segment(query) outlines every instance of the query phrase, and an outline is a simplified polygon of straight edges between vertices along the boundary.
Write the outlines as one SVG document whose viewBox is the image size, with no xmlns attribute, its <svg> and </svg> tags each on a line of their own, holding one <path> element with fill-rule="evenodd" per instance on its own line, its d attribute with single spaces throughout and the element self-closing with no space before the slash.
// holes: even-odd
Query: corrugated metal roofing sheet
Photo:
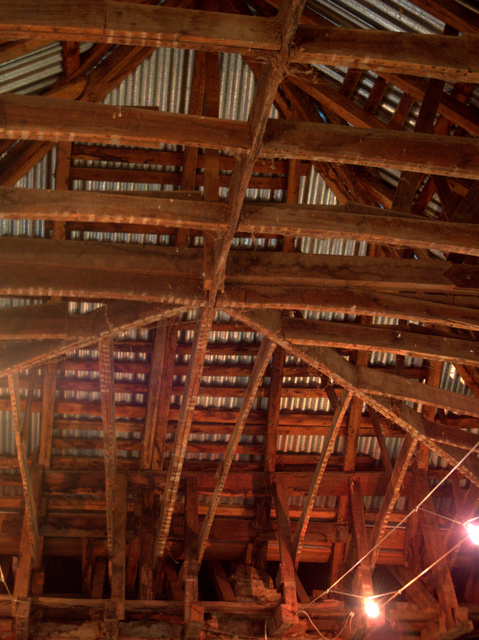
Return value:
<svg viewBox="0 0 479 640">
<path fill-rule="evenodd" d="M 193 53 L 186 51 L 160 48 L 104 100 L 107 104 L 155 107 L 161 110 L 187 113 L 193 66 Z M 444 25 L 406 0 L 315 0 L 308 5 L 328 16 L 339 26 L 386 29 L 424 33 L 441 33 Z M 11 63 L 0 65 L 0 92 L 15 91 L 22 93 L 40 92 L 51 84 L 61 72 L 61 48 L 59 43 L 52 43 Z M 220 54 L 220 117 L 246 121 L 253 94 L 255 82 L 252 72 L 239 55 Z M 327 240 L 305 238 L 296 240 L 296 250 L 313 253 L 347 255 L 365 255 L 366 244 L 346 240 Z M 300 202 L 308 204 L 332 204 L 336 199 L 317 172 L 312 171 L 300 181 Z M 52 188 L 55 159 L 54 150 L 22 179 L 19 187 Z M 322 448 L 325 439 L 319 436 L 279 436 L 278 451 L 286 452 L 318 453 Z M 43 223 L 1 221 L 1 235 L 46 236 Z M 329 410 L 329 402 L 324 398 L 282 398 L 282 409 L 321 412 Z M 13 455 L 15 451 L 10 411 L 2 411 L 0 415 L 0 453 Z M 148 235 L 101 233 L 81 233 L 83 239 L 123 242 L 153 242 Z M 75 181 L 74 188 L 90 190 L 118 189 L 141 190 L 145 185 L 91 181 Z M 211 332 L 210 341 L 215 343 L 236 342 L 259 342 L 254 332 Z M 398 89 L 389 88 L 377 112 L 377 116 L 387 121 L 397 105 L 402 94 Z M 223 398 L 204 396 L 198 399 L 199 406 L 237 409 L 241 404 L 241 398 Z M 252 364 L 253 356 L 247 355 L 237 356 L 208 354 L 206 363 L 231 363 Z M 464 385 L 452 368 L 444 366 L 441 386 L 464 392 Z M 376 78 L 373 73 L 364 72 L 358 90 L 358 101 L 365 101 Z M 377 443 L 374 438 L 360 438 L 359 453 L 378 459 Z M 251 190 L 246 194 L 249 199 L 269 200 L 283 198 L 283 191 Z M 115 360 L 148 361 L 148 352 L 115 352 Z M 62 392 L 64 398 L 99 400 L 99 391 Z M 39 445 L 39 415 L 34 414 L 29 450 Z M 195 435 L 195 441 L 226 443 L 227 435 L 212 434 Z M 82 437 L 98 437 L 98 430 L 73 430 L 61 431 L 63 436 Z M 284 384 L 314 386 L 319 382 L 315 377 L 302 378 L 286 378 Z M 308 312 L 305 317 L 342 321 L 344 314 Z M 378 364 L 394 364 L 396 358 L 391 354 L 372 354 L 371 361 Z M 320 67 L 331 79 L 342 82 L 345 70 Z M 94 308 L 96 303 L 71 303 L 70 309 L 84 313 Z M 205 377 L 203 383 L 231 384 L 231 377 Z M 97 372 L 66 372 L 65 375 L 97 380 Z M 190 452 L 189 459 L 219 459 L 221 455 Z M 318 498 L 315 506 L 335 507 L 336 498 Z M 388 437 L 387 441 L 392 457 L 397 457 L 398 439 Z M 127 333 L 130 340 L 146 340 L 149 333 L 132 331 Z M 94 349 L 85 349 L 75 355 L 87 359 L 97 357 Z M 382 171 L 382 175 L 394 185 L 397 181 L 398 173 Z M 125 393 L 116 395 L 117 401 L 123 402 L 141 399 Z M 255 248 L 276 248 L 275 239 L 260 242 Z M 181 332 L 180 340 L 185 343 L 192 343 L 193 331 Z M 235 243 L 243 248 L 254 247 L 254 240 L 242 239 Z M 411 110 L 407 126 L 413 128 L 418 108 Z M 335 444 L 335 453 L 342 453 L 345 439 L 339 438 Z M 238 460 L 258 461 L 259 456 L 240 454 Z M 268 398 L 262 398 L 257 403 L 258 408 L 267 409 Z M 236 386 L 246 387 L 246 378 L 235 378 Z M 77 454 L 101 455 L 101 450 L 88 450 Z M 298 363 L 298 359 L 288 355 L 285 360 L 288 365 Z M 115 380 L 132 380 L 132 376 L 116 374 Z M 218 311 L 217 321 L 229 320 L 228 315 Z M 190 321 L 196 319 L 197 311 L 193 310 L 186 315 Z M 303 498 L 293 498 L 292 505 L 302 505 Z M 170 243 L 170 236 L 163 236 L 159 242 Z M 252 444 L 252 439 L 244 435 L 242 442 Z M 139 439 L 140 433 L 131 433 L 131 439 Z M 189 357 L 185 355 L 177 359 L 187 363 Z M 420 363 L 407 358 L 406 365 Z M 167 149 L 178 149 L 176 145 L 167 145 Z M 184 377 L 176 377 L 175 382 L 184 381 Z M 156 167 L 160 169 L 177 170 L 171 167 Z M 162 189 L 161 184 L 147 187 Z M 173 401 L 179 403 L 182 399 L 174 396 Z M 139 452 L 121 452 L 134 456 Z M 134 379 L 146 381 L 145 375 Z M 273 107 L 272 117 L 279 116 Z M 221 197 L 227 196 L 223 188 Z"/>
</svg>

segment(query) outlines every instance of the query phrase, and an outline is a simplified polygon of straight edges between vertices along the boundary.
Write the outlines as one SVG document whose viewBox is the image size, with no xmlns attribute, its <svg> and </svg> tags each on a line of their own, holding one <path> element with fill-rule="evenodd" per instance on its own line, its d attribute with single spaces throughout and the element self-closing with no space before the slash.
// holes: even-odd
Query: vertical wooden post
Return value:
<svg viewBox="0 0 479 640">
<path fill-rule="evenodd" d="M 279 548 L 280 552 L 280 565 L 279 576 L 283 598 L 281 603 L 276 610 L 272 618 L 268 620 L 269 634 L 274 635 L 280 635 L 293 626 L 298 626 L 298 611 L 296 589 L 296 583 L 289 511 L 289 503 L 286 483 L 277 479 L 274 486 Z"/>
<path fill-rule="evenodd" d="M 185 512 L 185 557 L 183 570 L 184 586 L 184 640 L 192 640 L 198 637 L 204 622 L 204 609 L 198 602 L 198 574 L 199 566 L 198 557 L 199 547 L 198 543 L 199 531 L 198 508 L 198 489 L 196 476 L 187 476 L 186 481 Z"/>
</svg>

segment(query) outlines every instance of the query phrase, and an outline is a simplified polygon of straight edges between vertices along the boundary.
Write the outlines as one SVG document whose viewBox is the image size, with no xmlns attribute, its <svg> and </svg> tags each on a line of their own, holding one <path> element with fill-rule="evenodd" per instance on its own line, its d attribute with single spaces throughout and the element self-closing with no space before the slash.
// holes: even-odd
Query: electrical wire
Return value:
<svg viewBox="0 0 479 640">
<path fill-rule="evenodd" d="M 327 589 L 317 596 L 309 603 L 302 605 L 301 610 L 304 610 L 320 599 L 332 592 L 335 586 L 337 585 L 377 549 L 381 546 L 384 541 L 395 532 L 398 528 L 404 524 L 412 514 L 417 512 L 420 508 L 434 493 L 457 469 L 470 455 L 478 450 L 479 446 L 479 440 L 456 464 L 440 481 L 436 486 L 431 489 L 428 493 L 406 516 L 385 535 L 366 553 L 353 565 L 344 573 Z"/>
<path fill-rule="evenodd" d="M 337 632 L 335 637 L 331 638 L 323 634 L 314 623 L 312 619 L 305 609 L 301 611 L 309 620 L 314 629 L 315 629 L 322 640 L 341 640 L 341 636 L 344 631 L 346 627 L 350 622 L 354 614 L 352 611 L 350 611 L 342 628 Z"/>
<path fill-rule="evenodd" d="M 12 593 L 11 593 L 5 578 L 1 564 L 0 565 L 0 580 L 4 585 L 6 589 L 8 594 L 12 601 L 13 601 L 13 597 Z"/>
<path fill-rule="evenodd" d="M 462 539 L 453 547 L 446 552 L 440 557 L 422 571 L 405 585 L 392 594 L 390 598 L 384 603 L 384 607 L 385 606 L 396 597 L 401 594 L 401 593 L 443 560 L 450 554 L 460 547 L 468 538 L 468 535 Z M 387 594 L 381 594 L 384 595 L 389 595 Z"/>
</svg>

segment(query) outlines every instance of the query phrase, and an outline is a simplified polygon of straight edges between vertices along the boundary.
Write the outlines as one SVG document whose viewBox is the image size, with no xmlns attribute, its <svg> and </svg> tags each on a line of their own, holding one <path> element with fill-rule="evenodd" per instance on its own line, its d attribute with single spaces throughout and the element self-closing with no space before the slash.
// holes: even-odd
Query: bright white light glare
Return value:
<svg viewBox="0 0 479 640">
<path fill-rule="evenodd" d="M 474 524 L 471 522 L 466 522 L 465 525 L 464 525 L 469 536 L 471 541 L 476 545 L 479 545 L 479 525 Z"/>
<path fill-rule="evenodd" d="M 377 603 L 374 599 L 368 598 L 364 598 L 364 602 L 365 610 L 366 615 L 371 618 L 376 618 L 380 615 L 380 611 L 379 607 Z"/>
</svg>

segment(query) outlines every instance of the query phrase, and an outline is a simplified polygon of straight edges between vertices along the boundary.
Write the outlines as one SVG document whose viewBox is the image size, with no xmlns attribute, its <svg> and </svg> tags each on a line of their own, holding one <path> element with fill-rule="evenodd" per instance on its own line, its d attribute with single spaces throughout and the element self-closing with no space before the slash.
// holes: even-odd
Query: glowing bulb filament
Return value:
<svg viewBox="0 0 479 640">
<path fill-rule="evenodd" d="M 471 541 L 476 545 L 479 545 L 479 526 L 470 522 L 466 522 L 464 526 L 469 536 Z"/>
<path fill-rule="evenodd" d="M 379 607 L 377 603 L 374 599 L 370 598 L 364 598 L 364 602 L 365 612 L 368 617 L 372 618 L 376 618 L 380 615 L 380 611 Z"/>
</svg>

